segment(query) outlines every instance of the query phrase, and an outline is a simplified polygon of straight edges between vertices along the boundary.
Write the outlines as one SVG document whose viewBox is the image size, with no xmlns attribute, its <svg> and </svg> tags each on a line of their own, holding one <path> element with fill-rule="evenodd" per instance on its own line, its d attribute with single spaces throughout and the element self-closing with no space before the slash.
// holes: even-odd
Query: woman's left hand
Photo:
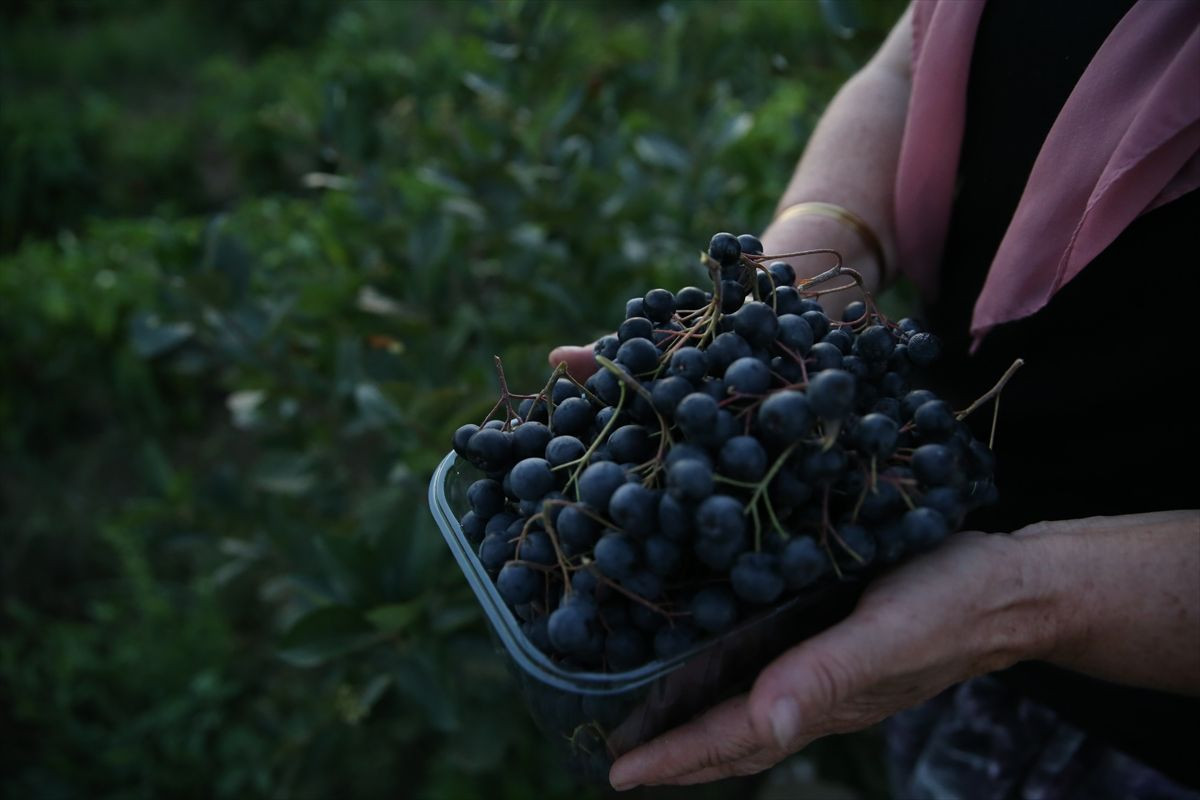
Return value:
<svg viewBox="0 0 1200 800">
<path fill-rule="evenodd" d="M 1013 537 L 966 533 L 953 536 L 943 546 L 904 565 L 873 583 L 848 619 L 785 652 L 761 673 L 751 691 L 722 703 L 691 722 L 666 733 L 619 758 L 609 776 L 614 788 L 625 789 L 642 784 L 692 784 L 763 771 L 823 735 L 861 730 L 901 710 L 912 707 L 957 682 L 1037 654 L 1049 635 L 1038 607 L 1042 589 L 1025 559 L 1021 542 Z"/>
</svg>

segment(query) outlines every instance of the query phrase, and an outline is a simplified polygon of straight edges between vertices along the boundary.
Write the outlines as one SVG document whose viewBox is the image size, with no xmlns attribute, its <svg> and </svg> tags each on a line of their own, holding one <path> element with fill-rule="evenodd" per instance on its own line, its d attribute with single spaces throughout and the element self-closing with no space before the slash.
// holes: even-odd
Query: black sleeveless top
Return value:
<svg viewBox="0 0 1200 800">
<path fill-rule="evenodd" d="M 1190 304 L 1197 295 L 1197 240 L 1200 236 L 1200 190 L 1141 216 L 1037 314 L 993 328 L 974 357 L 968 354 L 971 311 L 1042 143 L 1065 100 L 1104 39 L 1132 4 L 1132 0 L 1090 0 L 1085 4 L 1041 0 L 991 0 L 982 15 L 972 59 L 956 196 L 936 303 L 926 310 L 928 326 L 944 340 L 940 393 L 961 408 L 992 385 L 1017 356 L 1027 362 L 1003 393 L 995 444 L 1000 504 L 968 518 L 968 527 L 1007 532 L 1037 521 L 1200 507 L 1196 455 L 1200 440 L 1200 417 L 1193 391 L 1182 383 L 1200 376 Z M 1028 663 L 1002 673 L 1003 678 L 1089 732 L 1184 783 L 1200 787 L 1200 770 L 1194 747 L 1200 739 L 1200 700 L 1122 687 L 1042 664 Z M 991 425 L 990 406 L 970 420 L 977 436 L 986 441 Z"/>
</svg>

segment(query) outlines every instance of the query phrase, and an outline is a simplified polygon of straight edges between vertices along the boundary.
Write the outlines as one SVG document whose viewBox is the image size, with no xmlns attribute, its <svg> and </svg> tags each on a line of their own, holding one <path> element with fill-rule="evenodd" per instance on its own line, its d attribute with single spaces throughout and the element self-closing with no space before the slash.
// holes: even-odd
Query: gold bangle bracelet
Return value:
<svg viewBox="0 0 1200 800">
<path fill-rule="evenodd" d="M 840 205 L 818 201 L 807 201 L 791 205 L 782 210 L 772 222 L 779 223 L 807 214 L 822 216 L 836 220 L 854 230 L 877 262 L 882 273 L 887 274 L 883 248 L 879 239 L 871 228 L 862 218 Z"/>
</svg>

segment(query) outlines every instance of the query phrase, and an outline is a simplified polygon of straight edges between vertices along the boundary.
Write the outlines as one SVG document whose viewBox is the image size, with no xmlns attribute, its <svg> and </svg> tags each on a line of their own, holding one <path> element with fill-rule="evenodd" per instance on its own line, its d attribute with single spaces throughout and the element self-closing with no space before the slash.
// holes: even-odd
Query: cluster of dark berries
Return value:
<svg viewBox="0 0 1200 800">
<path fill-rule="evenodd" d="M 690 286 L 673 293 L 659 287 L 627 302 L 624 322 L 594 346 L 598 370 L 581 386 L 558 368 L 537 395 L 512 395 L 501 377 L 502 396 L 489 422 L 462 426 L 454 435 L 454 451 L 486 474 L 469 488 L 470 509 L 460 526 L 532 643 L 555 659 L 579 669 L 622 671 L 675 655 L 794 593 L 866 571 L 932 547 L 961 525 L 964 513 L 995 500 L 992 455 L 943 400 L 912 384 L 915 373 L 938 358 L 939 340 L 910 319 L 892 323 L 877 311 L 869 294 L 847 306 L 840 319 L 830 319 L 815 298 L 824 292 L 862 287 L 858 274 L 839 266 L 798 286 L 792 265 L 764 254 L 756 237 L 718 233 L 704 258 L 713 290 Z"/>
</svg>

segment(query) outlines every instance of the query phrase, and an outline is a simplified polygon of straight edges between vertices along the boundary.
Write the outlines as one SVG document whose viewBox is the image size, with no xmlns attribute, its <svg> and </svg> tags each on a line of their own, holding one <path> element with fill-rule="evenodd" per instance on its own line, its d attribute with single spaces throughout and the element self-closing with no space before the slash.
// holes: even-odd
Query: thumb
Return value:
<svg viewBox="0 0 1200 800">
<path fill-rule="evenodd" d="M 565 363 L 570 375 L 579 381 L 584 381 L 597 370 L 592 346 L 560 346 L 553 349 L 549 355 L 549 362 L 553 367 L 561 363 Z"/>
<path fill-rule="evenodd" d="M 868 665 L 874 660 L 871 653 L 878 632 L 852 617 L 787 651 L 768 666 L 758 677 L 750 694 L 748 713 L 752 727 L 761 744 L 791 752 L 817 736 L 832 732 L 831 723 L 847 715 L 838 711 L 839 704 L 859 691 L 870 679 Z"/>
</svg>

